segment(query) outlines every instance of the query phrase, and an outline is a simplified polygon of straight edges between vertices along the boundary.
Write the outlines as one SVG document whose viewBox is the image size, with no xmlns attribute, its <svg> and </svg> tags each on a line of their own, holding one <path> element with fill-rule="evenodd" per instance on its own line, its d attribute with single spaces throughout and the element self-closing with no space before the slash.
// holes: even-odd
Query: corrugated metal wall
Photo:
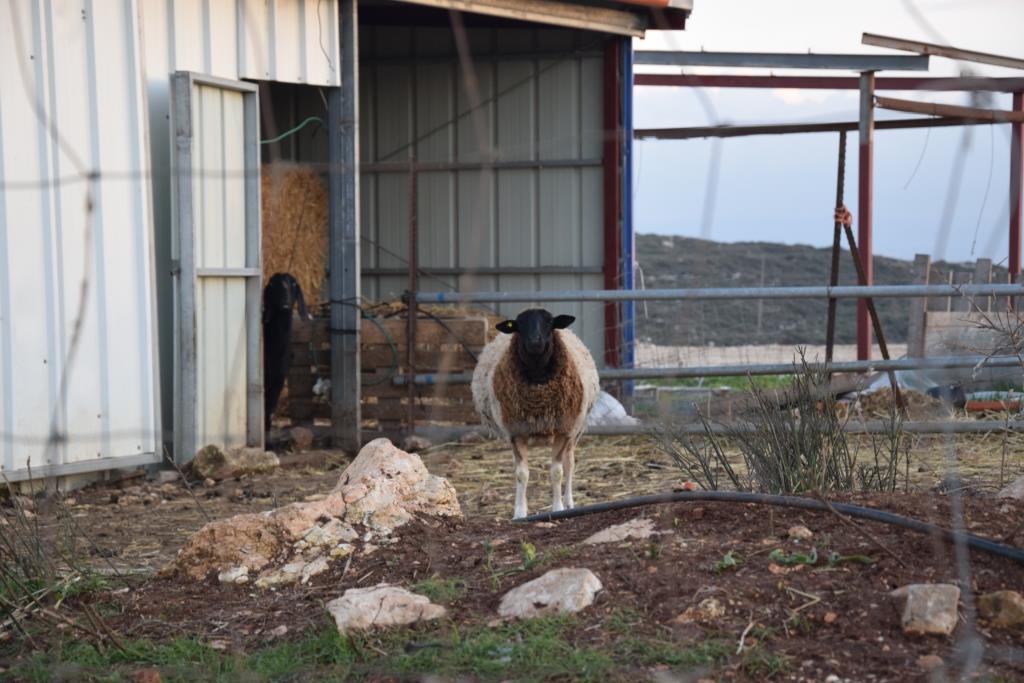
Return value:
<svg viewBox="0 0 1024 683">
<path fill-rule="evenodd" d="M 0 3 L 0 465 L 8 479 L 24 478 L 30 464 L 34 475 L 85 471 L 151 460 L 159 451 L 155 365 L 149 184 L 142 67 L 134 2 L 73 2 L 43 1 Z M 46 448 L 51 424 L 68 437 Z"/>
<path fill-rule="evenodd" d="M 422 269 L 448 269 L 435 277 L 420 278 L 423 290 L 603 289 L 602 168 L 602 35 L 563 29 L 466 29 L 474 62 L 477 94 L 473 93 L 461 71 L 450 28 L 364 27 L 361 32 L 360 149 L 364 166 L 362 181 L 362 266 L 364 295 L 371 298 L 397 297 L 406 287 L 406 278 L 386 269 L 405 269 L 408 254 L 409 174 L 402 168 L 414 155 L 418 163 L 440 163 L 440 170 L 419 172 L 417 200 L 419 262 Z M 557 305 L 557 312 L 576 315 L 581 321 L 574 327 L 598 359 L 603 356 L 603 311 L 601 303 Z M 501 315 L 514 315 L 523 305 L 501 306 Z M 465 269 L 488 268 L 484 275 L 466 275 Z M 480 168 L 489 155 L 496 162 L 492 168 Z M 476 97 L 483 105 L 474 111 L 471 104 Z"/>
</svg>

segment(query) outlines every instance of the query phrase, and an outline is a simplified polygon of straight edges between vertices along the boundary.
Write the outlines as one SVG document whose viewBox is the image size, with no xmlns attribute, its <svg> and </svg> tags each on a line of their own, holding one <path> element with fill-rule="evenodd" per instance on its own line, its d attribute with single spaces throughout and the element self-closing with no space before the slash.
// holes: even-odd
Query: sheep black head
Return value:
<svg viewBox="0 0 1024 683">
<path fill-rule="evenodd" d="M 263 307 L 264 319 L 282 311 L 291 311 L 297 304 L 301 316 L 305 319 L 309 317 L 300 285 L 292 275 L 287 273 L 277 273 L 271 277 L 264 289 L 263 298 Z"/>
<path fill-rule="evenodd" d="M 515 320 L 506 320 L 495 326 L 499 331 L 508 334 L 517 334 L 514 340 L 517 356 L 524 367 L 533 370 L 538 370 L 547 366 L 551 359 L 554 349 L 552 332 L 556 329 L 567 329 L 576 319 L 569 315 L 552 316 L 550 312 L 544 309 L 527 309 L 519 314 Z"/>
</svg>

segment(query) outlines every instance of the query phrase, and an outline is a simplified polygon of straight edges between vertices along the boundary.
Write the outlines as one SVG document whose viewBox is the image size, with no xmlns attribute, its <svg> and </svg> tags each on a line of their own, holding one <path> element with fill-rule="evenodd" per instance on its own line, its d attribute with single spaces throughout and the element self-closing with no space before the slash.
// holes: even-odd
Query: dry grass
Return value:
<svg viewBox="0 0 1024 683">
<path fill-rule="evenodd" d="M 264 165 L 262 173 L 262 243 L 263 271 L 266 279 L 277 272 L 289 272 L 296 278 L 302 288 L 307 305 L 311 308 L 320 303 L 320 292 L 326 274 L 328 205 L 326 188 L 320 177 L 313 171 L 298 165 L 282 163 Z"/>
</svg>

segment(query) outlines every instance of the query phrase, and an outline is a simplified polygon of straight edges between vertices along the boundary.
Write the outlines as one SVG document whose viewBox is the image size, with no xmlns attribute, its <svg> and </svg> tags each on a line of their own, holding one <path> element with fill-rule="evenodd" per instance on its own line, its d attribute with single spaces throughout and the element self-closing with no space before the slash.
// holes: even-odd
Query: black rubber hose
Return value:
<svg viewBox="0 0 1024 683">
<path fill-rule="evenodd" d="M 560 511 L 539 513 L 517 520 L 521 522 L 539 522 L 566 519 L 590 514 L 650 505 L 678 502 L 703 501 L 749 503 L 823 511 L 829 511 L 829 506 L 819 500 L 801 497 L 742 492 L 704 491 L 680 491 L 668 493 L 649 495 L 588 505 Z M 939 537 L 950 543 L 963 542 L 970 548 L 1011 559 L 1024 565 L 1024 550 L 959 531 L 954 531 L 929 523 L 880 510 L 842 503 L 830 503 L 832 508 L 849 516 L 888 524 Z"/>
</svg>

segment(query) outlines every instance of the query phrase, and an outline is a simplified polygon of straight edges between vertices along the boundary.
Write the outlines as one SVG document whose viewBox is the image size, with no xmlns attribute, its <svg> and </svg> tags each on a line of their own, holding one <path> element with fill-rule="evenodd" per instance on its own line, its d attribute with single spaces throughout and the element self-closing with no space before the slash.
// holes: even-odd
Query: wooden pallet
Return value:
<svg viewBox="0 0 1024 683">
<path fill-rule="evenodd" d="M 393 384 L 393 378 L 407 373 L 407 321 L 403 316 L 375 321 L 363 320 L 361 330 L 362 404 L 363 419 L 376 421 L 381 429 L 396 429 L 407 423 L 409 412 L 408 388 Z M 414 369 L 417 374 L 472 372 L 476 358 L 488 339 L 489 322 L 485 317 L 435 319 L 420 317 L 417 322 Z M 330 378 L 330 344 L 327 319 L 318 319 L 311 321 L 296 321 L 292 331 L 293 363 L 288 379 L 288 414 L 294 422 L 308 422 L 317 418 L 330 419 L 330 405 L 321 397 L 314 397 L 312 391 L 317 378 Z M 470 385 L 429 385 L 416 387 L 413 408 L 416 421 L 474 424 L 480 421 L 473 406 Z"/>
</svg>

